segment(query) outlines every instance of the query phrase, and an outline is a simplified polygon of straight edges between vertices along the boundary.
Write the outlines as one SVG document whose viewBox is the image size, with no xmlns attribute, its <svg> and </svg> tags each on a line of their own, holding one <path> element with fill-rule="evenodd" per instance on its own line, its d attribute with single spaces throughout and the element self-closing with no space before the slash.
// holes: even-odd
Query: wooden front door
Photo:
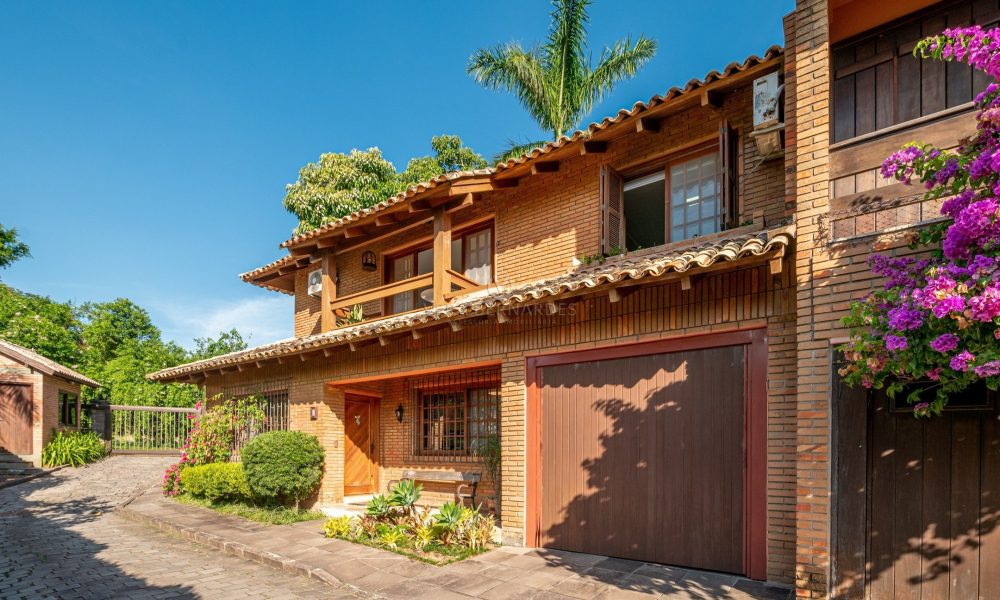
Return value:
<svg viewBox="0 0 1000 600">
<path fill-rule="evenodd" d="M 32 431 L 33 415 L 32 386 L 24 384 L 0 384 L 0 450 L 19 455 L 29 455 L 33 453 Z"/>
<path fill-rule="evenodd" d="M 344 469 L 345 495 L 368 494 L 376 491 L 376 469 L 375 460 L 377 428 L 375 405 L 377 400 L 361 396 L 347 395 L 345 402 L 345 462 Z"/>
<path fill-rule="evenodd" d="M 745 573 L 744 463 L 745 459 L 744 407 L 747 376 L 745 347 L 734 346 L 681 351 L 548 366 L 540 369 L 541 471 L 540 546 L 732 573 Z"/>
</svg>

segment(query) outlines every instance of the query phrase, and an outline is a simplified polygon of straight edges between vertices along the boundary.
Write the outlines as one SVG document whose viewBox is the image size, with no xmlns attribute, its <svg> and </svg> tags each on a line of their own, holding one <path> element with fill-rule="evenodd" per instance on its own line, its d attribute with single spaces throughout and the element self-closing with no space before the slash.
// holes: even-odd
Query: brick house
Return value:
<svg viewBox="0 0 1000 600">
<path fill-rule="evenodd" d="M 78 430 L 80 424 L 81 386 L 100 387 L 99 383 L 67 367 L 38 354 L 32 350 L 0 339 L 0 454 L 10 461 L 17 459 L 40 466 L 42 449 L 56 430 Z"/>
<path fill-rule="evenodd" d="M 734 573 L 796 587 L 799 597 L 889 597 L 904 590 L 936 597 L 987 597 L 1000 591 L 1000 428 L 993 403 L 923 423 L 881 398 L 839 385 L 834 348 L 847 334 L 838 320 L 875 285 L 865 260 L 874 251 L 904 252 L 912 230 L 937 214 L 913 189 L 887 184 L 876 175 L 882 159 L 909 139 L 952 146 L 975 127 L 970 100 L 987 83 L 965 67 L 920 61 L 909 55 L 916 39 L 954 24 L 1000 20 L 997 0 L 921 1 L 801 0 L 784 21 L 786 50 L 775 48 L 636 105 L 522 157 L 488 169 L 444 175 L 374 206 L 283 242 L 285 257 L 241 276 L 246 282 L 295 296 L 295 338 L 154 373 L 152 379 L 202 384 L 208 397 L 264 390 L 288 399 L 290 427 L 318 435 L 328 452 L 318 504 L 333 505 L 353 495 L 383 491 L 406 472 L 481 473 L 478 455 L 491 439 L 499 440 L 503 458 L 500 481 L 483 480 L 478 493 L 498 507 L 505 543 L 581 551 Z M 428 496 L 443 500 L 454 494 L 455 484 L 428 481 Z M 977 457 L 970 473 L 957 458 L 964 447 Z M 920 509 L 894 510 L 914 497 L 921 497 Z M 935 496 L 943 484 L 952 491 L 945 500 Z M 948 444 L 927 445 L 937 435 Z"/>
</svg>

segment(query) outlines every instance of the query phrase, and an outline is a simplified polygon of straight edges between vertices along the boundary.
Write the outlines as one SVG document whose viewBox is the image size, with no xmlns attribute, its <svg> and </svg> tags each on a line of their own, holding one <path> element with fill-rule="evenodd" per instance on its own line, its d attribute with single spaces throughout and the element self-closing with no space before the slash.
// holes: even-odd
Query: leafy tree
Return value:
<svg viewBox="0 0 1000 600">
<path fill-rule="evenodd" d="M 242 336 L 234 327 L 228 331 L 224 331 L 220 332 L 218 338 L 214 339 L 210 337 L 200 338 L 195 338 L 196 349 L 189 356 L 190 360 L 200 360 L 244 350 L 249 346 Z"/>
<path fill-rule="evenodd" d="M 487 162 L 483 157 L 470 148 L 464 146 L 459 136 L 449 135 L 432 137 L 431 146 L 436 155 L 413 158 L 409 162 L 406 169 L 400 176 L 405 185 L 412 185 L 432 178 L 444 173 L 477 169 L 487 167 Z"/>
<path fill-rule="evenodd" d="M 30 251 L 28 245 L 18 240 L 16 228 L 4 228 L 0 223 L 0 270 L 8 267 L 19 259 L 30 256 Z"/>
<path fill-rule="evenodd" d="M 577 127 L 594 106 L 621 81 L 634 76 L 656 53 L 657 43 L 640 35 L 634 43 L 629 36 L 603 49 L 595 67 L 591 63 L 587 38 L 587 8 L 592 0 L 553 0 L 554 9 L 547 41 L 539 46 L 526 50 L 517 42 L 477 50 L 469 59 L 467 71 L 478 83 L 491 90 L 506 90 L 515 94 L 541 128 L 551 131 L 556 139 Z M 545 142 L 536 142 L 511 148 L 503 157 L 521 153 Z"/>
<path fill-rule="evenodd" d="M 335 153 L 322 154 L 318 162 L 308 164 L 300 170 L 298 181 L 285 187 L 284 208 L 299 218 L 299 224 L 295 231 L 299 233 L 313 229 L 331 220 L 345 216 L 357 210 L 371 206 L 399 192 L 402 187 L 393 165 L 382 157 L 381 151 L 376 147 L 366 151 L 352 150 L 349 154 Z"/>
<path fill-rule="evenodd" d="M 410 160 L 405 171 L 397 173 L 392 163 L 384 159 L 378 147 L 366 151 L 352 150 L 349 154 L 324 153 L 318 162 L 308 164 L 300 170 L 298 181 L 285 187 L 284 207 L 300 220 L 295 232 L 300 233 L 314 229 L 330 221 L 374 205 L 400 192 L 410 186 L 446 172 L 486 167 L 486 161 L 471 149 L 464 146 L 458 136 L 442 135 L 433 137 L 431 144 L 435 154 Z"/>
<path fill-rule="evenodd" d="M 80 307 L 81 316 L 85 323 L 83 334 L 87 362 L 92 365 L 103 364 L 120 355 L 127 346 L 130 352 L 133 347 L 160 341 L 160 330 L 153 324 L 148 312 L 127 298 L 119 298 L 113 301 L 102 303 L 86 303 Z"/>
<path fill-rule="evenodd" d="M 0 283 L 0 338 L 33 350 L 62 364 L 72 367 L 78 366 L 82 359 L 82 326 L 72 304 L 57 302 L 47 297 L 26 293 Z"/>
</svg>

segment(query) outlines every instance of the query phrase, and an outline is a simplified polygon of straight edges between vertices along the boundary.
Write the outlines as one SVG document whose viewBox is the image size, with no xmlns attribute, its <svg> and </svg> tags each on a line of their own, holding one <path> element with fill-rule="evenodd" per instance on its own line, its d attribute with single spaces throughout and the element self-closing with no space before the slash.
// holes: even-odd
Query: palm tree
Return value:
<svg viewBox="0 0 1000 600">
<path fill-rule="evenodd" d="M 553 0 L 554 9 L 547 42 L 528 51 L 515 42 L 477 50 L 470 58 L 467 71 L 480 85 L 495 90 L 503 89 L 515 93 L 522 104 L 541 127 L 552 132 L 555 140 L 575 128 L 594 106 L 622 80 L 633 77 L 639 69 L 655 55 L 657 47 L 656 41 L 641 36 L 633 43 L 629 36 L 604 49 L 596 66 L 592 66 L 588 47 L 586 26 L 589 22 L 587 8 L 592 0 Z M 528 144 L 513 145 L 501 158 L 519 154 L 545 142 L 533 142 Z"/>
</svg>

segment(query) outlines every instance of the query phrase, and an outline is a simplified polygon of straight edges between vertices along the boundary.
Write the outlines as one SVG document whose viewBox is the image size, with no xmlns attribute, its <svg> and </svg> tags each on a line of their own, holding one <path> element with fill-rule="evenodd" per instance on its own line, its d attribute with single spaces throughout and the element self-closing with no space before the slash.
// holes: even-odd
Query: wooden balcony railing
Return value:
<svg viewBox="0 0 1000 600">
<path fill-rule="evenodd" d="M 433 289 L 434 279 L 434 273 L 427 273 L 418 276 L 380 286 L 349 295 L 337 298 L 329 303 L 329 310 L 338 318 L 335 327 L 341 327 L 355 323 L 346 322 L 346 318 L 354 307 L 360 305 L 393 297 L 399 294 L 425 288 Z M 446 291 L 443 295 L 445 304 L 463 295 L 482 289 L 484 286 L 460 273 L 450 269 L 445 269 L 443 280 Z M 384 318 L 392 315 L 386 314 L 375 318 Z M 373 320 L 366 317 L 364 321 Z"/>
</svg>

